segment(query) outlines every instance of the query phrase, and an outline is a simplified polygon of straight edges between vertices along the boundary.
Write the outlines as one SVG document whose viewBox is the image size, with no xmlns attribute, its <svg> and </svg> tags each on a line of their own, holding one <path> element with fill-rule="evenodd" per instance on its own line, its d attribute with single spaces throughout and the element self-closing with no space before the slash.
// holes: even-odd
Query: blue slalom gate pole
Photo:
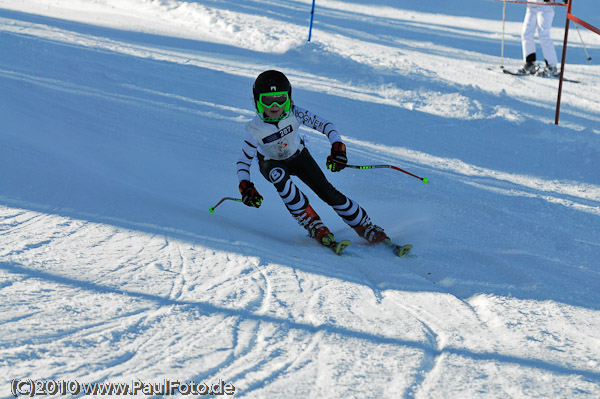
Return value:
<svg viewBox="0 0 600 399">
<path fill-rule="evenodd" d="M 314 15 L 315 3 L 316 0 L 313 0 L 312 5 L 311 13 L 310 18 L 310 24 L 309 29 L 308 40 L 310 43 L 311 38 L 312 28 Z"/>
</svg>

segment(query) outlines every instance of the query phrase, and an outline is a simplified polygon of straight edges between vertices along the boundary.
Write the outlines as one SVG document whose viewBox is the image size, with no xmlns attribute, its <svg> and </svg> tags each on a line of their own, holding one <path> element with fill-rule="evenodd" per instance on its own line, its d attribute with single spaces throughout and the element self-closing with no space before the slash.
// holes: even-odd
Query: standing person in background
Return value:
<svg viewBox="0 0 600 399">
<path fill-rule="evenodd" d="M 548 5 L 538 5 L 537 3 L 551 2 L 549 0 L 534 0 L 528 4 L 523 24 L 522 39 L 522 43 L 523 59 L 525 63 L 518 73 L 533 74 L 537 73 L 545 75 L 558 76 L 559 74 L 557 67 L 557 57 L 554 45 L 551 39 L 550 34 L 554 16 L 554 6 Z M 536 59 L 536 51 L 534 37 L 537 29 L 539 40 L 545 60 L 545 65 L 540 71 L 535 63 Z M 569 0 L 562 0 L 566 5 Z"/>
</svg>

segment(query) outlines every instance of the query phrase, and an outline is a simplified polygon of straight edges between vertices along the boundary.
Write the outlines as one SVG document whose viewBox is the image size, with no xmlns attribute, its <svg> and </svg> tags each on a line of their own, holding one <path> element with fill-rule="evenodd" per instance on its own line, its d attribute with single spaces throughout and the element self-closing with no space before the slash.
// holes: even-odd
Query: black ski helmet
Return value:
<svg viewBox="0 0 600 399">
<path fill-rule="evenodd" d="M 287 91 L 290 101 L 292 97 L 292 87 L 288 79 L 282 72 L 274 70 L 268 70 L 261 73 L 256 79 L 253 86 L 253 92 L 255 107 L 261 93 L 278 92 Z"/>
</svg>

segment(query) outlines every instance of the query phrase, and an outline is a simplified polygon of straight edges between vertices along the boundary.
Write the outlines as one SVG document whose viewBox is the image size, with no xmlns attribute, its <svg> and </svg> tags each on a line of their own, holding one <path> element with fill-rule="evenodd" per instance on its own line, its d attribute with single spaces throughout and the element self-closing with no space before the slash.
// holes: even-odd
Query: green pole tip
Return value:
<svg viewBox="0 0 600 399">
<path fill-rule="evenodd" d="M 424 179 L 423 177 L 423 182 L 424 184 L 428 183 L 428 179 L 426 176 Z"/>
<path fill-rule="evenodd" d="M 215 212 L 215 209 L 212 207 L 209 208 L 209 213 L 211 213 L 211 214 Z"/>
</svg>

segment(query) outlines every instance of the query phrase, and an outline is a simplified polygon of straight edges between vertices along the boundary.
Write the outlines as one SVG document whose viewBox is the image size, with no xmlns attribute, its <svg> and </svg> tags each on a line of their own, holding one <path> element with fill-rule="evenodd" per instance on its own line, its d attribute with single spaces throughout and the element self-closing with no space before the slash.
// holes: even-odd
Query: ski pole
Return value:
<svg viewBox="0 0 600 399">
<path fill-rule="evenodd" d="M 577 24 L 575 24 L 576 29 L 580 38 L 582 45 L 587 57 L 587 61 L 590 61 L 591 59 L 591 58 L 586 48 L 579 30 Z"/>
<path fill-rule="evenodd" d="M 310 42 L 311 38 L 314 15 L 315 5 L 315 0 L 313 0 L 312 5 L 312 7 L 310 15 L 310 21 L 308 38 L 308 42 Z"/>
<path fill-rule="evenodd" d="M 503 1 L 502 28 L 502 37 L 501 44 L 502 42 L 501 49 L 501 69 L 504 69 L 504 45 L 505 29 L 506 9 L 506 0 Z"/>
<path fill-rule="evenodd" d="M 209 208 L 209 212 L 212 213 L 214 213 L 216 208 L 222 203 L 227 200 L 237 201 L 238 202 L 242 202 L 242 199 L 231 197 L 223 197 L 217 204 L 212 207 Z"/>
<path fill-rule="evenodd" d="M 420 180 L 424 183 L 428 183 L 428 178 L 426 177 L 422 178 L 398 167 L 391 165 L 347 165 L 345 166 L 354 169 L 367 169 L 386 168 L 390 168 L 404 173 L 414 177 Z"/>
</svg>

